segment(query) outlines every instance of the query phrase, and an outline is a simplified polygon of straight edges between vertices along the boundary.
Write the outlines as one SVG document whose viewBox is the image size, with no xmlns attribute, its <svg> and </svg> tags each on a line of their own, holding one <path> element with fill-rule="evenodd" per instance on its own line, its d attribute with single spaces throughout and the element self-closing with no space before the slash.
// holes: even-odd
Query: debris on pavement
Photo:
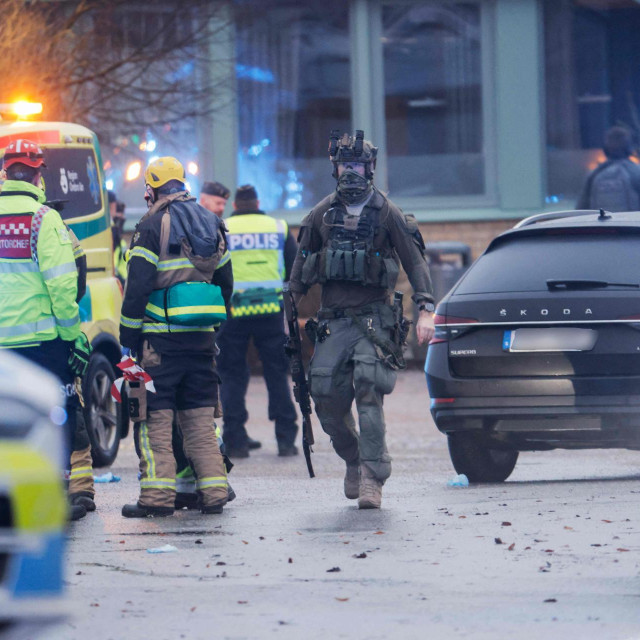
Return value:
<svg viewBox="0 0 640 640">
<path fill-rule="evenodd" d="M 468 477 L 464 474 L 458 474 L 452 478 L 447 482 L 447 486 L 452 487 L 469 487 L 469 482 Z"/>
<path fill-rule="evenodd" d="M 327 570 L 326 572 L 330 573 L 333 572 L 339 572 L 341 571 L 340 567 L 335 566 L 337 567 L 332 567 L 332 568 Z"/>
<path fill-rule="evenodd" d="M 178 551 L 177 547 L 167 544 L 160 547 L 146 549 L 147 553 L 155 554 L 164 553 L 168 553 Z"/>
<path fill-rule="evenodd" d="M 93 479 L 95 483 L 113 483 L 120 482 L 121 478 L 115 475 L 111 472 L 109 472 L 99 475 L 93 475 Z"/>
</svg>

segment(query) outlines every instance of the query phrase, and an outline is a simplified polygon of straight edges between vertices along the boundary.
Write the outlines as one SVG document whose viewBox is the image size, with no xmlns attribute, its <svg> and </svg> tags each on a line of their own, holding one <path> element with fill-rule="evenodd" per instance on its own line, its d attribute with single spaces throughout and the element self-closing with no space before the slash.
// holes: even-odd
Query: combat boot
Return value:
<svg viewBox="0 0 640 640">
<path fill-rule="evenodd" d="M 122 511 L 122 516 L 129 518 L 163 517 L 172 516 L 174 512 L 174 507 L 162 507 L 144 506 L 137 503 L 135 504 L 128 504 L 123 506 Z"/>
<path fill-rule="evenodd" d="M 375 478 L 373 474 L 366 465 L 360 465 L 360 479 L 358 505 L 358 509 L 379 509 L 381 506 L 382 490 L 382 483 Z"/>
<path fill-rule="evenodd" d="M 359 491 L 360 485 L 360 467 L 358 462 L 353 463 L 347 463 L 346 468 L 346 472 L 344 480 L 344 490 L 345 496 L 349 499 L 357 499 L 360 495 Z"/>
</svg>

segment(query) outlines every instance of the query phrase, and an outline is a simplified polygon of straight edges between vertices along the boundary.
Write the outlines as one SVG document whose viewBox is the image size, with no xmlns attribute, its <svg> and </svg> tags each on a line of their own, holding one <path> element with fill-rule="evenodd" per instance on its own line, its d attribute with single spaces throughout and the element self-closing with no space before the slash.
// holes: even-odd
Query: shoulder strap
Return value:
<svg viewBox="0 0 640 640">
<path fill-rule="evenodd" d="M 46 205 L 42 205 L 33 215 L 32 219 L 30 243 L 32 260 L 38 264 L 38 260 L 37 247 L 40 229 L 42 224 L 43 216 L 51 209 Z"/>
</svg>

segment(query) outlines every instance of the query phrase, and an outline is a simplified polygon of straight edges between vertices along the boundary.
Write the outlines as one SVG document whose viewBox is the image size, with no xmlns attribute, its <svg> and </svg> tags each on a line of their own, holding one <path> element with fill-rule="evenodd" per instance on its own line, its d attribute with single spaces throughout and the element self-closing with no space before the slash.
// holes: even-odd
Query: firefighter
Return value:
<svg viewBox="0 0 640 640">
<path fill-rule="evenodd" d="M 152 162 L 145 171 L 146 195 L 149 210 L 137 226 L 133 236 L 128 261 L 128 272 L 121 315 L 120 340 L 124 348 L 129 348 L 155 383 L 155 393 L 146 393 L 143 385 L 131 386 L 129 394 L 130 413 L 135 423 L 136 446 L 140 456 L 140 495 L 136 504 L 125 505 L 121 511 L 124 517 L 168 516 L 174 513 L 176 494 L 176 465 L 172 445 L 172 422 L 176 411 L 182 433 L 185 452 L 196 474 L 200 509 L 203 514 L 221 513 L 228 496 L 226 472 L 215 434 L 214 411 L 218 401 L 218 378 L 214 368 L 214 330 L 225 318 L 233 287 L 232 267 L 225 240 L 223 223 L 196 202 L 186 190 L 184 168 L 174 157 L 162 157 Z"/>
<path fill-rule="evenodd" d="M 93 500 L 93 481 L 86 432 L 77 419 L 78 399 L 75 378 L 83 376 L 87 369 L 91 348 L 86 336 L 81 332 L 78 303 L 78 277 L 72 236 L 56 210 L 45 205 L 45 194 L 41 187 L 41 167 L 45 166 L 42 150 L 36 143 L 22 138 L 9 144 L 5 151 L 3 167 L 6 177 L 0 197 L 0 348 L 9 348 L 52 372 L 60 379 L 65 400 L 67 443 L 71 456 L 70 519 L 79 519 L 95 508 Z"/>
</svg>

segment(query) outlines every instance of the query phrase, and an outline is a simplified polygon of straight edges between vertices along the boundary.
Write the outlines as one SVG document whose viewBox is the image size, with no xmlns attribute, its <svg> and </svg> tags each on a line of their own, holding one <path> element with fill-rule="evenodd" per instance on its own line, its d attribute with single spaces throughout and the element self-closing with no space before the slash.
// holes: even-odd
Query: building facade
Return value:
<svg viewBox="0 0 640 640">
<path fill-rule="evenodd" d="M 572 209 L 588 172 L 600 160 L 603 134 L 613 123 L 640 129 L 640 11 L 639 2 L 627 0 L 235 0 L 228 42 L 230 63 L 225 70 L 218 65 L 214 73 L 231 75 L 226 106 L 208 125 L 200 148 L 202 171 L 231 186 L 248 182 L 256 184 L 264 207 L 296 224 L 314 203 L 335 187 L 326 153 L 330 129 L 361 129 L 380 148 L 376 183 L 405 210 L 416 214 L 428 239 L 461 239 L 471 242 L 476 255 L 496 232 L 511 225 L 514 220 L 543 210 Z"/>
</svg>

